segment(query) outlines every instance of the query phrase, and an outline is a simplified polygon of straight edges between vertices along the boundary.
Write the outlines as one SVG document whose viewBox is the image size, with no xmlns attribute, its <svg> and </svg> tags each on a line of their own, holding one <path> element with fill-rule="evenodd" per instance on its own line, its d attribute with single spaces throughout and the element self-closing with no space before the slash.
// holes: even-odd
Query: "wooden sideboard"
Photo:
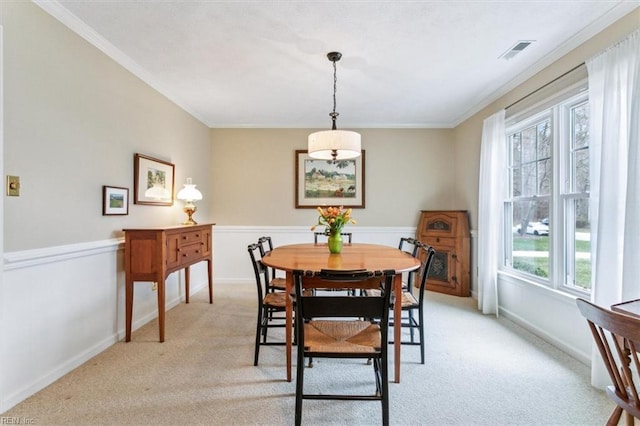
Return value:
<svg viewBox="0 0 640 426">
<path fill-rule="evenodd" d="M 439 211 L 422 211 L 416 234 L 416 239 L 433 247 L 436 251 L 426 284 L 428 290 L 459 296 L 470 296 L 470 235 L 468 215 L 466 211 L 458 211 L 443 210 Z"/>
<path fill-rule="evenodd" d="M 165 281 L 168 275 L 181 269 L 185 269 L 185 293 L 186 303 L 189 303 L 190 266 L 201 261 L 208 261 L 208 274 L 209 302 L 213 304 L 212 269 L 212 229 L 213 223 L 197 225 L 124 229 L 125 237 L 126 311 L 126 342 L 131 341 L 131 332 L 133 309 L 133 288 L 134 282 L 157 282 L 157 301 L 158 307 L 159 341 L 164 342 L 165 310 Z"/>
</svg>

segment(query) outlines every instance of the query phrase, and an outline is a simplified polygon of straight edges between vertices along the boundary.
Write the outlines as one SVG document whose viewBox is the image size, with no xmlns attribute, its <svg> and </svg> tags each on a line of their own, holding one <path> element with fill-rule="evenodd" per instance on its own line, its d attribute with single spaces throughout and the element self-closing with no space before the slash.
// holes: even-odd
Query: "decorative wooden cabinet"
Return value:
<svg viewBox="0 0 640 426">
<path fill-rule="evenodd" d="M 427 280 L 426 289 L 438 292 L 460 296 L 470 296 L 470 236 L 468 216 L 466 211 L 453 211 L 443 210 L 441 211 L 422 211 L 416 234 L 416 239 L 433 247 L 436 251 Z"/>
<path fill-rule="evenodd" d="M 130 341 L 133 309 L 133 284 L 137 281 L 157 283 L 158 318 L 159 326 L 159 341 L 164 342 L 165 296 L 165 280 L 169 274 L 178 270 L 185 269 L 185 302 L 189 303 L 190 266 L 201 261 L 208 261 L 208 267 L 209 302 L 213 304 L 212 295 L 212 228 L 213 224 L 196 225 L 150 228 L 124 229 L 125 235 L 125 263 L 126 285 L 125 293 L 126 305 L 126 342 Z"/>
</svg>

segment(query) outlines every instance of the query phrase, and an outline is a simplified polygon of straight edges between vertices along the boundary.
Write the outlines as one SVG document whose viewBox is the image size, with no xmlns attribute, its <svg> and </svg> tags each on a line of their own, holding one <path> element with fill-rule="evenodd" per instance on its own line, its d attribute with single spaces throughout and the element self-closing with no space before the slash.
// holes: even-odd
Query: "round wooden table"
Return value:
<svg viewBox="0 0 640 426">
<path fill-rule="evenodd" d="M 393 247 L 383 245 L 355 243 L 351 244 L 344 244 L 341 254 L 329 254 L 327 243 L 323 244 L 306 243 L 280 246 L 275 248 L 261 260 L 267 266 L 286 271 L 286 292 L 290 292 L 293 286 L 292 270 L 318 271 L 322 269 L 343 270 L 364 269 L 374 271 L 395 270 L 394 291 L 396 300 L 402 300 L 402 273 L 418 269 L 421 264 L 419 260 L 407 253 Z M 287 381 L 291 381 L 292 353 L 292 305 L 291 300 L 287 298 L 286 315 L 286 355 Z M 397 320 L 398 326 L 394 326 L 394 358 L 395 362 L 394 381 L 399 384 L 400 378 L 400 368 L 401 328 Z M 401 318 L 401 303 L 394 303 L 394 315 L 397 319 Z"/>
</svg>

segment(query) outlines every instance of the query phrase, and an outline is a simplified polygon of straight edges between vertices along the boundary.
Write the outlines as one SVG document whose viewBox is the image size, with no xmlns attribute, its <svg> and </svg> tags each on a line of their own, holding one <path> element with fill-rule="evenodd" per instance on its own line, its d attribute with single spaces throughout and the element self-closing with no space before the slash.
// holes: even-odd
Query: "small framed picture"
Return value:
<svg viewBox="0 0 640 426">
<path fill-rule="evenodd" d="M 174 172 L 175 166 L 171 163 L 136 153 L 134 157 L 134 204 L 169 206 L 173 205 L 174 189 Z"/>
<path fill-rule="evenodd" d="M 108 186 L 103 186 L 103 215 L 128 215 L 129 193 L 129 189 L 127 188 Z"/>
</svg>

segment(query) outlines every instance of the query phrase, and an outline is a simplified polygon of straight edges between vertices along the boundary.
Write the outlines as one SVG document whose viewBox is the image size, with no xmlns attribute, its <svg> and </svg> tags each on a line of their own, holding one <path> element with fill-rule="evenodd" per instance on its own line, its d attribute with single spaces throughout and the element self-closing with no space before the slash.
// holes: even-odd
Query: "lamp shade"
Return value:
<svg viewBox="0 0 640 426">
<path fill-rule="evenodd" d="M 191 201 L 195 201 L 202 200 L 203 197 L 201 192 L 196 189 L 196 185 L 192 183 L 192 179 L 187 177 L 187 182 L 184 186 L 184 188 L 179 191 L 176 197 L 181 200 Z"/>
<path fill-rule="evenodd" d="M 357 132 L 345 130 L 329 130 L 325 131 L 321 131 L 310 134 L 308 138 L 308 155 L 313 158 L 331 160 L 340 160 L 354 158 L 358 157 L 361 153 L 361 135 Z"/>
<path fill-rule="evenodd" d="M 167 189 L 160 185 L 162 184 L 157 183 L 152 186 L 145 191 L 145 197 L 153 198 L 158 200 L 167 199 L 171 198 L 171 192 Z"/>
</svg>

